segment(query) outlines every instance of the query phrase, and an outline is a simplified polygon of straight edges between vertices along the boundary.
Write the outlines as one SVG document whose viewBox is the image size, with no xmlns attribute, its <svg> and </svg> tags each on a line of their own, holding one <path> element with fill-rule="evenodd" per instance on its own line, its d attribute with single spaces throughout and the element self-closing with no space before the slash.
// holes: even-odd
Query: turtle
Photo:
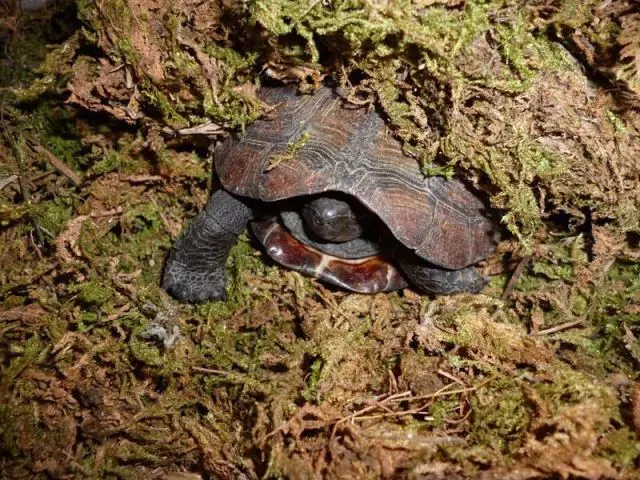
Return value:
<svg viewBox="0 0 640 480">
<path fill-rule="evenodd" d="M 352 105 L 342 99 L 333 88 L 323 85 L 312 95 L 298 93 L 294 85 L 282 86 L 262 86 L 257 97 L 273 108 L 267 116 L 256 121 L 242 134 L 233 134 L 217 146 L 214 152 L 214 170 L 221 186 L 176 242 L 166 262 L 163 277 L 163 288 L 179 300 L 196 303 L 224 298 L 226 285 L 225 264 L 231 248 L 248 225 L 269 256 L 280 264 L 352 291 L 370 293 L 402 289 L 408 285 L 426 293 L 445 294 L 480 291 L 488 282 L 474 266 L 492 253 L 496 245 L 496 225 L 483 201 L 460 180 L 436 176 L 424 177 L 417 160 L 405 154 L 400 141 L 392 135 L 379 110 Z"/>
</svg>

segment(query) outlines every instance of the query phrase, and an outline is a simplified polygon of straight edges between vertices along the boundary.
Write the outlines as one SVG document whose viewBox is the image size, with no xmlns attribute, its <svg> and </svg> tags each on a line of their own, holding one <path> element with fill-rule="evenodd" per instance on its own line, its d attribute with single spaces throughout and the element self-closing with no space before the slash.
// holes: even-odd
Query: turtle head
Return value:
<svg viewBox="0 0 640 480">
<path fill-rule="evenodd" d="M 361 237 L 365 229 L 365 224 L 372 215 L 359 205 L 354 205 L 350 202 L 343 199 L 328 195 L 317 197 L 305 204 L 301 212 L 307 226 L 313 233 L 324 240 L 332 242 L 346 242 Z"/>
</svg>

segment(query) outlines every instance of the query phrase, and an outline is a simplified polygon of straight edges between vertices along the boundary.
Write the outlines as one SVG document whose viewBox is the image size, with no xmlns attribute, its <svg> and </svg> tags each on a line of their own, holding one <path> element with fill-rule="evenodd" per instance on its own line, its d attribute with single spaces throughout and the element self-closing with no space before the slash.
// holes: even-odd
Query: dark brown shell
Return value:
<svg viewBox="0 0 640 480">
<path fill-rule="evenodd" d="M 265 119 L 259 120 L 249 127 L 243 137 L 229 139 L 218 148 L 215 155 L 216 170 L 223 186 L 231 193 L 265 201 L 275 201 L 303 195 L 334 191 L 350 194 L 379 216 L 399 241 L 433 264 L 450 269 L 459 269 L 476 263 L 490 254 L 496 246 L 493 237 L 494 224 L 483 214 L 485 208 L 482 202 L 459 181 L 434 177 L 424 178 L 416 160 L 404 155 L 400 143 L 390 134 L 379 114 L 374 111 L 347 105 L 329 88 L 323 87 L 313 95 L 297 95 L 294 86 L 273 88 L 263 88 L 260 95 L 264 102 L 277 107 Z M 291 145 L 299 144 L 306 132 L 307 138 L 294 157 L 284 160 L 275 169 L 267 170 L 274 157 L 288 155 Z"/>
</svg>

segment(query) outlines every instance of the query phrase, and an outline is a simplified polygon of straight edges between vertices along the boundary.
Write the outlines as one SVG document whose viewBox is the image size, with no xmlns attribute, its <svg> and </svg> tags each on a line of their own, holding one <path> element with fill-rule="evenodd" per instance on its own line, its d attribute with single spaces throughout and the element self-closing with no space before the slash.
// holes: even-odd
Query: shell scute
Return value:
<svg viewBox="0 0 640 480">
<path fill-rule="evenodd" d="M 261 100 L 276 107 L 266 119 L 259 120 L 247 129 L 245 137 L 232 137 L 217 148 L 215 156 L 216 171 L 224 187 L 232 193 L 268 202 L 329 191 L 337 191 L 352 195 L 379 217 L 399 241 L 429 262 L 445 268 L 459 269 L 476 263 L 490 254 L 496 246 L 493 238 L 494 224 L 484 213 L 485 205 L 462 182 L 434 177 L 424 178 L 416 160 L 403 154 L 400 142 L 389 133 L 380 114 L 370 109 L 348 107 L 330 88 L 322 87 L 313 95 L 297 95 L 294 87 L 262 88 Z M 293 157 L 282 162 L 271 171 L 267 168 L 274 155 L 286 155 L 290 147 L 306 133 L 306 141 Z"/>
</svg>

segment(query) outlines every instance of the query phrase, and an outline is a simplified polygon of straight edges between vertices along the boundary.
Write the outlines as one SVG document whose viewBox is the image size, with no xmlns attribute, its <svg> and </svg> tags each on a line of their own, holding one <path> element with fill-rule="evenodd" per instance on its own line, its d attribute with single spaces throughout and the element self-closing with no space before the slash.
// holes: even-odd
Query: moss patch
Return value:
<svg viewBox="0 0 640 480">
<path fill-rule="evenodd" d="M 225 478 L 507 478 L 515 473 L 523 478 L 638 478 L 639 454 L 637 407 L 640 317 L 638 116 L 634 108 L 630 11 L 598 10 L 593 2 L 518 2 L 507 0 L 448 2 L 272 1 L 179 3 L 82 0 L 67 10 L 35 13 L 0 24 L 10 55 L 0 56 L 0 183 L 0 449 L 6 478 L 143 478 L 189 474 Z M 233 248 L 227 265 L 228 285 L 225 301 L 193 306 L 173 302 L 159 287 L 163 263 L 176 236 L 206 202 L 211 188 L 210 138 L 245 127 L 267 107 L 256 100 L 255 89 L 264 82 L 288 81 L 307 91 L 329 76 L 347 101 L 375 105 L 426 175 L 457 175 L 478 190 L 506 230 L 495 254 L 480 266 L 492 281 L 483 294 L 430 298 L 409 290 L 369 296 L 338 291 L 271 264 L 247 234 Z"/>
</svg>

